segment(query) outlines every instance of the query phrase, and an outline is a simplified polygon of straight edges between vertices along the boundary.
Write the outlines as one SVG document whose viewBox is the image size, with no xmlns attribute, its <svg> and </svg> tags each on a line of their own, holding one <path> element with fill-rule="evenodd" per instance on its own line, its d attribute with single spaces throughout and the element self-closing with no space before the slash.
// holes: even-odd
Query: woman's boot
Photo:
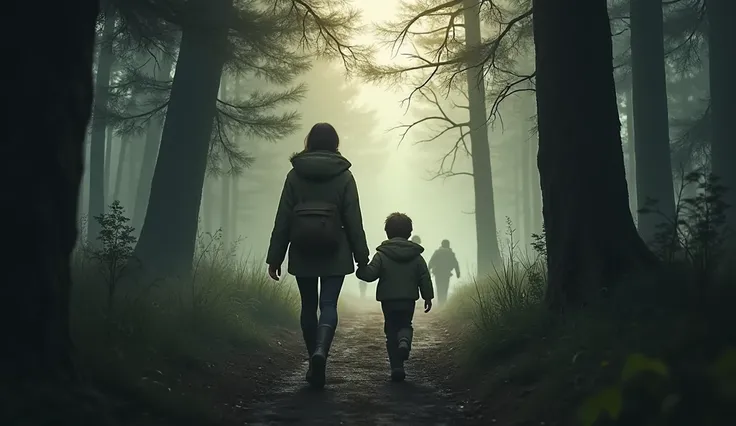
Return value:
<svg viewBox="0 0 736 426">
<path fill-rule="evenodd" d="M 325 384 L 325 379 L 326 361 L 334 335 L 335 330 L 332 326 L 322 324 L 317 329 L 317 334 L 315 350 L 310 359 L 310 369 L 312 373 L 309 382 L 314 388 L 323 388 Z"/>
<path fill-rule="evenodd" d="M 308 369 L 306 373 L 306 381 L 310 383 L 312 374 L 311 362 L 310 361 L 316 347 L 316 339 L 317 337 L 316 328 L 311 328 L 309 329 L 302 329 L 304 341 L 307 349 L 308 355 L 307 359 L 309 363 Z"/>
</svg>

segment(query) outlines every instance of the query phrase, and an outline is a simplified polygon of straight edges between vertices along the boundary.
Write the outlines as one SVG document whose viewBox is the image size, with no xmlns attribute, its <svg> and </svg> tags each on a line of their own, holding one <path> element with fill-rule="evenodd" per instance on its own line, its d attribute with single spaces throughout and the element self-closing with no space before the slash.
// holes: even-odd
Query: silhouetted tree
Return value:
<svg viewBox="0 0 736 426">
<path fill-rule="evenodd" d="M 625 274 L 655 260 L 636 231 L 629 208 L 613 72 L 611 35 L 606 0 L 566 0 L 553 3 L 545 0 L 534 0 L 534 38 L 536 49 L 536 83 L 539 141 L 538 165 L 540 171 L 548 261 L 548 282 L 547 301 L 554 310 L 580 306 L 603 289 L 609 287 Z M 569 76 L 574 73 L 577 77 L 576 84 L 569 85 Z"/>
<path fill-rule="evenodd" d="M 44 382 L 67 382 L 74 379 L 69 329 L 70 257 L 77 238 L 77 202 L 83 170 L 83 144 L 92 105 L 93 87 L 92 74 L 98 1 L 81 0 L 73 3 L 55 1 L 19 2 L 6 9 L 4 16 L 10 29 L 30 23 L 38 26 L 33 32 L 47 41 L 43 54 L 14 39 L 2 37 L 3 53 L 13 60 L 6 64 L 6 98 L 12 99 L 13 107 L 4 114 L 10 125 L 3 126 L 2 180 L 9 185 L 4 193 L 5 201 L 2 211 L 2 222 L 8 225 L 4 235 L 13 248 L 4 255 L 0 323 L 4 342 L 0 354 L 0 384 L 12 387 L 12 392 L 22 391 L 17 382 L 27 380 L 42 386 Z M 10 408 L 6 399 L 11 394 L 3 392 L 0 424 L 25 424 L 21 419 L 4 420 Z M 64 16 L 64 29 L 59 31 L 59 18 Z"/>
</svg>

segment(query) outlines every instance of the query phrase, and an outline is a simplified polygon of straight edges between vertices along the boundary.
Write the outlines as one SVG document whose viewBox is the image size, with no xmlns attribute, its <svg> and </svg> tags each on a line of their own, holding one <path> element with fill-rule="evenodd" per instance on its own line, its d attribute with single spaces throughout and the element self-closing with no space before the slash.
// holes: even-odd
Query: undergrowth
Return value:
<svg viewBox="0 0 736 426">
<path fill-rule="evenodd" d="M 693 197 L 678 199 L 677 217 L 662 228 L 653 251 L 660 257 L 662 267 L 623 281 L 607 298 L 561 316 L 548 310 L 544 303 L 546 279 L 546 255 L 543 235 L 533 237 L 533 256 L 521 248 L 508 221 L 503 261 L 489 277 L 477 278 L 456 291 L 443 313 L 457 331 L 463 377 L 474 383 L 490 404 L 502 397 L 507 412 L 495 411 L 503 425 L 511 421 L 565 425 L 718 425 L 733 417 L 736 398 L 736 283 L 729 273 L 732 258 L 724 248 L 723 212 L 727 207 L 720 200 L 723 190 L 711 176 L 701 172 L 688 175 L 684 181 L 698 187 Z"/>
<path fill-rule="evenodd" d="M 183 416 L 188 418 L 194 411 L 207 418 L 211 407 L 194 395 L 197 391 L 185 376 L 205 375 L 209 370 L 221 371 L 235 353 L 249 353 L 265 347 L 274 334 L 274 328 L 297 328 L 298 292 L 288 279 L 281 282 L 270 281 L 260 261 L 235 258 L 236 246 L 226 247 L 222 240 L 222 232 L 200 234 L 191 278 L 184 280 L 162 280 L 154 282 L 141 282 L 130 272 L 136 261 L 132 256 L 135 239 L 119 204 L 113 203 L 107 213 L 95 219 L 101 223 L 102 231 L 97 245 L 80 244 L 74 253 L 72 265 L 74 283 L 71 304 L 71 328 L 80 370 L 94 382 L 127 395 L 150 409 L 168 413 L 184 411 Z"/>
</svg>

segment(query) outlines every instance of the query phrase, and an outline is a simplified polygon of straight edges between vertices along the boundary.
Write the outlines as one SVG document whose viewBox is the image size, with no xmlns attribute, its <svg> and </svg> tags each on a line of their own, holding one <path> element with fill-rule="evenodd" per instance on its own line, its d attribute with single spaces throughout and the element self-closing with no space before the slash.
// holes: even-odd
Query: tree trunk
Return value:
<svg viewBox="0 0 736 426">
<path fill-rule="evenodd" d="M 149 201 L 152 180 L 156 166 L 157 159 L 162 136 L 162 129 L 164 120 L 160 118 L 152 118 L 147 128 L 142 157 L 140 167 L 140 171 L 135 192 L 135 198 L 132 225 L 139 233 L 142 228 L 144 222 Z M 169 81 L 172 68 L 173 68 L 173 60 L 167 55 L 163 54 L 159 61 L 160 69 L 154 70 L 154 74 L 157 81 Z"/>
<path fill-rule="evenodd" d="M 88 212 L 87 217 L 87 243 L 94 246 L 98 243 L 97 239 L 100 229 L 100 225 L 94 218 L 105 212 L 105 156 L 107 121 L 106 112 L 109 96 L 109 85 L 114 58 L 112 47 L 112 39 L 115 28 L 115 15 L 109 7 L 105 14 L 103 30 L 102 44 L 100 48 L 95 85 L 95 95 L 90 148 Z"/>
<path fill-rule="evenodd" d="M 484 85 L 481 53 L 480 10 L 480 3 L 476 0 L 463 0 L 466 44 L 467 49 L 474 54 L 469 63 L 474 66 L 467 71 L 467 81 L 468 89 L 473 177 L 477 249 L 477 275 L 482 278 L 493 270 L 493 265 L 500 261 L 500 252 L 497 239 L 497 232 L 491 162 L 490 157 L 485 99 L 485 85 Z"/>
<path fill-rule="evenodd" d="M 724 199 L 731 207 L 726 211 L 726 224 L 732 231 L 733 243 L 736 247 L 736 168 L 733 163 L 736 158 L 736 139 L 731 121 L 736 117 L 736 79 L 734 79 L 733 70 L 735 64 L 736 50 L 734 43 L 736 39 L 736 4 L 731 0 L 706 0 L 706 11 L 709 24 L 709 74 L 710 82 L 712 137 L 711 148 L 712 173 L 720 178 L 720 183 L 729 189 L 725 194 Z"/>
<path fill-rule="evenodd" d="M 35 34 L 53 45 L 41 54 L 14 39 L 2 38 L 2 49 L 5 56 L 14 60 L 7 62 L 5 97 L 12 100 L 15 106 L 5 112 L 5 119 L 13 125 L 3 126 L 2 181 L 8 184 L 0 220 L 6 225 L 5 238 L 14 245 L 4 256 L 2 287 L 0 302 L 0 325 L 3 344 L 0 353 L 0 384 L 18 393 L 17 381 L 35 380 L 46 382 L 74 380 L 69 329 L 70 257 L 77 238 L 77 206 L 84 165 L 84 140 L 93 100 L 93 55 L 98 5 L 97 1 L 83 0 L 71 3 L 51 1 L 19 3 L 5 9 L 5 21 L 19 26 L 33 22 Z M 13 421 L 5 422 L 7 412 L 0 414 L 1 424 L 21 424 Z M 59 31 L 58 20 L 63 14 L 65 21 L 64 31 Z"/>
<path fill-rule="evenodd" d="M 226 53 L 227 37 L 227 28 L 222 25 L 231 9 L 231 0 L 198 0 L 190 5 L 190 11 L 199 16 L 199 20 L 182 29 L 180 50 L 158 157 L 152 181 L 147 212 L 135 253 L 149 273 L 159 276 L 187 275 L 191 270 L 196 241 L 199 211 L 216 108 L 217 93 Z"/>
<path fill-rule="evenodd" d="M 525 249 L 529 244 L 532 231 L 532 192 L 531 188 L 532 174 L 532 168 L 531 146 L 531 141 L 525 127 L 522 132 L 521 147 L 521 159 L 522 183 L 523 203 L 522 207 L 523 215 L 523 233 L 519 238 L 521 243 Z"/>
<path fill-rule="evenodd" d="M 669 141 L 669 130 L 664 53 L 663 19 L 662 2 L 649 0 L 631 0 L 631 49 L 634 128 L 637 139 L 635 147 L 638 207 L 652 209 L 658 213 L 641 212 L 638 216 L 638 230 L 645 242 L 652 243 L 659 227 L 674 219 L 674 188 Z M 647 199 L 654 203 L 648 205 Z"/>
<path fill-rule="evenodd" d="M 107 206 L 111 203 L 110 194 L 111 196 L 111 183 L 112 169 L 111 165 L 114 135 L 112 126 L 107 126 L 106 131 L 105 151 L 104 170 L 104 176 L 103 193 L 105 206 L 105 210 L 107 210 Z"/>
<path fill-rule="evenodd" d="M 539 138 L 538 164 L 540 172 L 548 258 L 548 280 L 547 302 L 552 309 L 574 308 L 582 305 L 603 288 L 609 288 L 623 275 L 653 261 L 653 256 L 637 233 L 628 207 L 627 190 L 613 75 L 611 35 L 606 0 L 533 0 L 533 26 L 536 54 L 536 86 Z M 576 77 L 575 84 L 570 84 L 570 77 L 573 73 Z"/>
<path fill-rule="evenodd" d="M 632 97 L 631 88 L 625 91 L 626 124 L 627 126 L 626 150 L 628 159 L 627 180 L 629 199 L 629 204 L 633 217 L 638 217 L 637 188 L 636 183 L 636 166 L 635 141 L 634 118 Z"/>
<path fill-rule="evenodd" d="M 531 139 L 532 147 L 529 160 L 532 164 L 531 168 L 532 172 L 532 227 L 533 225 L 532 233 L 541 234 L 543 229 L 542 208 L 542 197 L 539 172 L 536 161 L 538 150 L 538 138 L 535 136 Z"/>
<path fill-rule="evenodd" d="M 130 137 L 122 137 L 120 143 L 121 145 L 118 158 L 116 172 L 116 176 L 114 186 L 113 196 L 111 201 L 120 200 L 121 185 L 123 178 L 123 172 L 126 162 L 132 162 L 132 158 L 130 158 L 129 151 L 129 147 L 131 143 Z"/>
</svg>

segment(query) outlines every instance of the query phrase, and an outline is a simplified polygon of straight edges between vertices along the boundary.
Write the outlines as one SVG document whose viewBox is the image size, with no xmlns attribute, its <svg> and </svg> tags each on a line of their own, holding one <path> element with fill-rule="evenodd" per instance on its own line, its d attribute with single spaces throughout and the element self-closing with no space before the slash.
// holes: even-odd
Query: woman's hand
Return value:
<svg viewBox="0 0 736 426">
<path fill-rule="evenodd" d="M 271 279 L 276 280 L 274 281 L 279 281 L 281 273 L 281 266 L 279 265 L 269 265 L 268 268 L 268 273 Z"/>
</svg>

